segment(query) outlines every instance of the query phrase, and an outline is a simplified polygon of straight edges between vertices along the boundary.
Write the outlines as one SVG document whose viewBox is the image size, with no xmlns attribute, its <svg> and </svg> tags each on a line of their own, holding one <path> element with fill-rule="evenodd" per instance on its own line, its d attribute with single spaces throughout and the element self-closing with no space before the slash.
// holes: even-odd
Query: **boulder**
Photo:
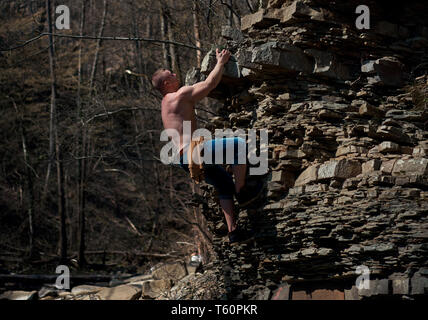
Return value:
<svg viewBox="0 0 428 320">
<path fill-rule="evenodd" d="M 212 48 L 205 56 L 201 64 L 201 68 L 200 72 L 206 75 L 208 75 L 214 68 L 217 62 L 216 54 L 216 50 Z M 224 69 L 223 77 L 236 78 L 240 78 L 241 76 L 239 66 L 235 57 L 231 56 L 229 59 L 229 61 L 225 64 Z"/>
<path fill-rule="evenodd" d="M 244 31 L 248 30 L 252 27 L 263 27 L 268 25 L 271 24 L 265 17 L 264 15 L 266 11 L 265 9 L 261 9 L 255 13 L 243 16 L 241 19 L 241 30 Z"/>
<path fill-rule="evenodd" d="M 152 272 L 152 275 L 155 280 L 166 279 L 170 279 L 174 281 L 177 281 L 181 279 L 187 275 L 187 271 L 185 266 L 183 263 L 177 262 L 176 263 L 166 264 L 163 265 L 156 269 Z"/>
<path fill-rule="evenodd" d="M 345 296 L 344 291 L 336 290 L 322 289 L 318 289 L 311 292 L 311 300 L 345 300 Z"/>
<path fill-rule="evenodd" d="M 426 158 L 418 158 L 414 159 L 409 159 L 405 160 L 401 159 L 397 160 L 394 165 L 392 171 L 392 175 L 394 176 L 405 175 L 427 175 L 428 173 L 428 159 Z"/>
<path fill-rule="evenodd" d="M 142 298 L 149 299 L 153 299 L 158 297 L 159 295 L 172 287 L 172 283 L 171 280 L 161 279 L 163 280 L 153 280 L 144 282 L 143 286 L 142 287 Z"/>
<path fill-rule="evenodd" d="M 392 278 L 391 283 L 392 281 L 392 286 L 393 294 L 405 295 L 409 294 L 410 284 L 410 279 L 406 277 L 390 277 Z"/>
<path fill-rule="evenodd" d="M 221 33 L 222 37 L 226 39 L 231 40 L 238 42 L 240 42 L 243 40 L 243 36 L 240 30 L 234 28 L 230 26 L 222 26 Z"/>
<path fill-rule="evenodd" d="M 394 165 L 397 160 L 395 159 L 391 159 L 393 160 L 386 160 L 382 161 L 382 163 L 380 167 L 380 171 L 385 174 L 389 174 L 389 176 L 392 172 Z"/>
<path fill-rule="evenodd" d="M 250 70 L 256 70 L 260 68 L 260 66 L 256 64 L 251 62 L 252 58 L 253 50 L 245 48 L 239 48 L 236 53 L 235 56 L 240 67 Z M 245 76 L 244 74 L 241 75 Z"/>
<path fill-rule="evenodd" d="M 185 84 L 187 86 L 192 85 L 198 82 L 205 80 L 206 76 L 203 74 L 201 74 L 200 69 L 196 68 L 192 68 L 186 73 Z"/>
<path fill-rule="evenodd" d="M 283 4 L 287 2 L 287 0 L 269 0 L 267 6 L 267 8 L 280 8 Z"/>
<path fill-rule="evenodd" d="M 368 289 L 364 288 L 358 290 L 360 296 L 365 297 L 369 297 L 379 295 L 387 295 L 389 292 L 389 281 L 388 279 L 374 280 L 370 279 L 370 286 Z"/>
<path fill-rule="evenodd" d="M 305 185 L 309 183 L 317 181 L 318 175 L 318 170 L 320 166 L 321 165 L 312 165 L 303 171 L 298 177 L 295 182 L 294 186 L 297 187 Z"/>
<path fill-rule="evenodd" d="M 134 276 L 130 278 L 125 279 L 124 282 L 124 283 L 131 284 L 133 283 L 145 281 L 153 279 L 153 276 L 151 275 L 141 275 L 137 276 Z"/>
<path fill-rule="evenodd" d="M 137 300 L 141 295 L 141 289 L 136 286 L 130 285 L 120 285 L 120 286 L 109 288 L 102 288 L 97 294 L 98 297 L 102 300 Z"/>
<path fill-rule="evenodd" d="M 330 161 L 321 165 L 318 170 L 318 180 L 329 179 L 345 179 L 349 178 L 354 177 L 361 173 L 361 166 L 360 162 L 346 159 L 342 159 L 340 160 L 336 160 Z"/>
<path fill-rule="evenodd" d="M 400 129 L 393 126 L 382 125 L 377 129 L 376 134 L 379 135 L 379 138 L 384 140 L 388 140 L 399 143 L 410 144 L 411 140 L 409 136 L 405 133 L 403 133 Z"/>
<path fill-rule="evenodd" d="M 411 279 L 411 286 L 410 284 L 411 290 L 411 294 L 414 295 L 420 295 L 427 294 L 428 292 L 428 278 L 420 275 L 419 274 L 415 274 Z"/>
<path fill-rule="evenodd" d="M 57 289 L 55 285 L 44 285 L 38 292 L 38 296 L 40 299 L 45 298 L 47 299 L 48 297 L 52 298 L 57 297 L 60 292 L 62 292 L 61 290 Z"/>
<path fill-rule="evenodd" d="M 350 145 L 346 146 L 339 146 L 336 152 L 336 157 L 353 153 L 359 153 L 357 154 L 367 153 L 368 150 L 365 147 Z"/>
<path fill-rule="evenodd" d="M 414 148 L 412 153 L 413 157 L 419 158 L 422 157 L 427 157 L 428 155 L 428 143 L 426 142 L 420 142 L 419 145 Z"/>
<path fill-rule="evenodd" d="M 266 68 L 277 73 L 286 72 L 298 72 L 311 73 L 313 70 L 313 65 L 309 58 L 304 53 L 302 50 L 292 45 L 281 42 L 271 41 L 254 48 L 252 54 L 251 63 L 260 64 L 262 68 Z"/>
<path fill-rule="evenodd" d="M 360 300 L 360 297 L 358 293 L 358 288 L 355 286 L 353 286 L 349 289 L 345 289 L 344 292 L 344 296 L 345 300 Z"/>
<path fill-rule="evenodd" d="M 364 174 L 379 170 L 380 169 L 381 161 L 378 159 L 372 159 L 362 164 L 362 173 Z"/>
<path fill-rule="evenodd" d="M 377 73 L 375 71 L 374 64 L 376 60 L 365 60 L 367 61 L 363 61 L 361 67 L 361 72 L 369 74 L 373 74 Z"/>
<path fill-rule="evenodd" d="M 400 145 L 396 143 L 389 141 L 385 141 L 378 145 L 378 151 L 382 153 L 399 153 L 401 150 Z"/>
<path fill-rule="evenodd" d="M 95 286 L 91 285 L 81 285 L 72 288 L 71 293 L 74 295 L 83 295 L 87 294 L 96 293 L 103 289 L 104 287 Z"/>
<path fill-rule="evenodd" d="M 331 17 L 332 13 L 324 8 L 318 8 L 314 6 L 309 6 L 306 1 L 302 0 L 293 1 L 290 5 L 284 6 L 285 1 L 277 0 L 267 6 L 267 8 L 263 7 L 255 13 L 241 17 L 241 30 L 246 31 L 253 27 L 254 28 L 264 28 L 279 23 L 288 25 L 298 21 L 312 20 L 321 21 L 325 21 Z"/>
<path fill-rule="evenodd" d="M 37 291 L 21 291 L 17 290 L 19 291 L 7 291 L 0 295 L 0 300 L 37 300 L 38 296 L 38 295 Z"/>
<path fill-rule="evenodd" d="M 337 57 L 332 53 L 315 49 L 308 49 L 304 51 L 304 52 L 313 57 L 315 61 L 314 70 L 313 68 L 313 73 L 330 78 L 341 80 L 346 80 L 351 78 L 349 68 L 343 64 L 339 62 Z"/>
<path fill-rule="evenodd" d="M 323 8 L 317 8 L 314 6 L 309 6 L 306 1 L 302 0 L 298 0 L 292 2 L 289 6 L 276 9 L 276 12 L 271 14 L 278 18 L 282 24 L 291 24 L 299 20 L 308 20 L 325 21 L 331 14 L 329 11 Z"/>
<path fill-rule="evenodd" d="M 403 84 L 403 65 L 397 58 L 393 57 L 383 57 L 383 58 L 376 60 L 374 64 L 374 69 L 377 75 L 378 79 L 378 83 L 383 84 L 389 86 L 399 86 Z"/>
<path fill-rule="evenodd" d="M 366 102 L 364 102 L 359 108 L 359 114 L 362 116 L 366 117 L 381 118 L 384 116 L 384 112 L 380 109 L 374 106 L 373 106 Z"/>
</svg>

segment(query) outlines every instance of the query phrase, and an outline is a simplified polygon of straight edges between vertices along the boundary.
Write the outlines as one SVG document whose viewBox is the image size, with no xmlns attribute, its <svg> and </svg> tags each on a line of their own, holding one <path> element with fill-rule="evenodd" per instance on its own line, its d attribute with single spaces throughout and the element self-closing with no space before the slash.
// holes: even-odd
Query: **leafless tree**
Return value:
<svg viewBox="0 0 428 320">
<path fill-rule="evenodd" d="M 79 41 L 78 66 L 78 75 L 77 98 L 77 115 L 79 130 L 77 137 L 78 139 L 77 143 L 78 157 L 82 157 L 82 159 L 77 159 L 77 202 L 78 224 L 78 262 L 80 266 L 84 266 L 86 264 L 85 253 L 85 206 L 86 191 L 85 189 L 86 163 L 85 157 L 86 129 L 82 113 L 81 93 L 82 79 L 82 40 Z M 86 1 L 82 0 L 81 3 L 80 30 L 80 35 L 83 35 L 85 25 L 86 11 Z"/>
</svg>

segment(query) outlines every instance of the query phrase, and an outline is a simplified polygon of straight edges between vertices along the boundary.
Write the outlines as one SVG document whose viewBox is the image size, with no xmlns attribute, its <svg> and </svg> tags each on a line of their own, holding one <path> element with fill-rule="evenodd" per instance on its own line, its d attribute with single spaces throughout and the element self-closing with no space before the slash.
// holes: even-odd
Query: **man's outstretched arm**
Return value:
<svg viewBox="0 0 428 320">
<path fill-rule="evenodd" d="M 199 101 L 206 97 L 213 89 L 215 89 L 221 80 L 225 65 L 229 59 L 231 54 L 228 50 L 222 50 L 220 53 L 217 48 L 216 50 L 217 64 L 205 80 L 197 83 L 191 86 L 187 86 L 182 88 L 180 93 L 187 99 L 191 100 L 195 102 Z"/>
</svg>

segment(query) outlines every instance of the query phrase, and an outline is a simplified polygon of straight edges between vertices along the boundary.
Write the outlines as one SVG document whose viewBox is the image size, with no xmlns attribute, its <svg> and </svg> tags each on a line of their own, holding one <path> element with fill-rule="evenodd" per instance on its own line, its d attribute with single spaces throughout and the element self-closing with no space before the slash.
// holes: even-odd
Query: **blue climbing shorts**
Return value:
<svg viewBox="0 0 428 320">
<path fill-rule="evenodd" d="M 246 141 L 239 137 L 234 137 L 232 138 L 227 138 L 208 140 L 203 143 L 203 150 L 204 160 L 206 160 L 203 165 L 205 174 L 205 181 L 216 189 L 220 199 L 232 199 L 235 192 L 235 185 L 232 176 L 220 164 L 238 165 L 247 163 L 246 152 L 247 148 Z M 187 147 L 180 157 L 180 167 L 189 172 L 187 156 Z"/>
</svg>

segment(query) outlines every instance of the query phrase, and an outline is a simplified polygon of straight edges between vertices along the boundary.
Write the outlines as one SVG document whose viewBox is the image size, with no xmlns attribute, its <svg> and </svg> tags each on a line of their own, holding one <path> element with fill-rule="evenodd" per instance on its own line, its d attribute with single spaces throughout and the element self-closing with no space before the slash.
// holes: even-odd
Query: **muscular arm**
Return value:
<svg viewBox="0 0 428 320">
<path fill-rule="evenodd" d="M 231 54 L 227 50 L 223 50 L 220 54 L 217 50 L 217 63 L 213 70 L 211 71 L 206 80 L 197 83 L 191 86 L 187 86 L 180 89 L 181 93 L 185 98 L 195 102 L 199 101 L 206 97 L 213 89 L 215 89 L 221 80 L 224 69 L 224 65 L 228 60 Z"/>
</svg>

